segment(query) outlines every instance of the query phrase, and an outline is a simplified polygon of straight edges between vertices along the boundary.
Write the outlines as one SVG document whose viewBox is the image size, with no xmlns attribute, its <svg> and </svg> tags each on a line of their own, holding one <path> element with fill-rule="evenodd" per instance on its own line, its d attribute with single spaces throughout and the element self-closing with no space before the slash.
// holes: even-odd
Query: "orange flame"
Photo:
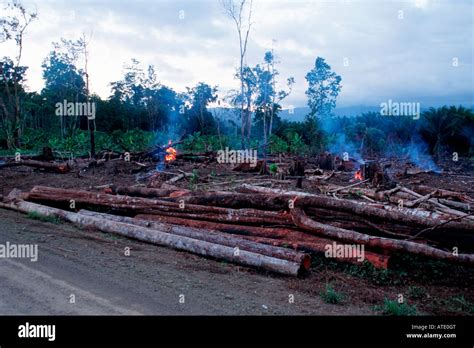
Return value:
<svg viewBox="0 0 474 348">
<path fill-rule="evenodd" d="M 358 170 L 357 170 L 354 176 L 355 179 L 358 180 L 363 180 L 362 173 L 360 169 Z"/>
<path fill-rule="evenodd" d="M 165 161 L 167 162 L 171 162 L 175 160 L 176 160 L 177 152 L 173 147 L 168 147 L 166 150 Z"/>
</svg>

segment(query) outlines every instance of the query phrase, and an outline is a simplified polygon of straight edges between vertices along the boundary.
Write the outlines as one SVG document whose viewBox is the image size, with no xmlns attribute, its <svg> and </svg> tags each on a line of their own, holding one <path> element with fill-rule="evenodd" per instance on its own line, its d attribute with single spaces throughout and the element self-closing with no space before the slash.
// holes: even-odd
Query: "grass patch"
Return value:
<svg viewBox="0 0 474 348">
<path fill-rule="evenodd" d="M 34 212 L 30 212 L 27 214 L 27 218 L 40 221 L 45 222 L 56 224 L 60 224 L 62 222 L 60 218 L 58 217 L 51 216 L 47 216 Z"/>
<path fill-rule="evenodd" d="M 378 269 L 373 266 L 369 261 L 365 261 L 360 265 L 356 265 L 352 264 L 347 266 L 345 271 L 349 274 L 356 277 L 368 279 L 373 283 L 378 285 L 382 285 L 395 284 L 397 283 L 396 279 L 393 279 L 393 273 L 386 269 Z"/>
<path fill-rule="evenodd" d="M 415 305 L 412 306 L 405 302 L 401 303 L 397 301 L 385 298 L 382 306 L 376 306 L 374 310 L 381 311 L 384 315 L 401 316 L 411 316 L 419 314 Z"/>
<path fill-rule="evenodd" d="M 324 292 L 323 290 L 320 294 L 321 297 L 324 301 L 325 302 L 329 304 L 338 304 L 342 302 L 344 298 L 344 296 L 342 293 L 335 291 L 331 284 L 326 284 L 326 287 Z"/>
<path fill-rule="evenodd" d="M 414 281 L 417 285 L 432 284 L 436 284 L 440 285 L 447 284 L 451 285 L 455 283 L 461 286 L 471 284 L 474 279 L 474 272 L 467 267 L 460 265 L 450 264 L 446 262 L 430 259 L 408 254 L 396 254 L 392 255 L 390 269 L 377 269 L 371 263 L 366 260 L 360 264 L 355 264 L 340 262 L 326 258 L 320 254 L 313 254 L 312 261 L 312 267 L 320 271 L 329 270 L 343 272 L 354 277 L 365 279 L 376 285 L 411 285 Z M 423 295 L 419 293 L 421 289 L 412 289 L 412 293 L 415 297 Z"/>
<path fill-rule="evenodd" d="M 456 295 L 458 296 L 454 296 L 447 299 L 443 299 L 439 302 L 443 305 L 444 305 L 452 312 L 468 314 L 474 314 L 474 304 L 468 300 L 462 295 Z"/>
<path fill-rule="evenodd" d="M 193 191 L 197 188 L 197 185 L 199 181 L 199 174 L 197 170 L 195 169 L 193 169 L 192 172 L 192 174 L 189 181 L 189 188 L 192 192 Z"/>
<path fill-rule="evenodd" d="M 424 289 L 416 286 L 409 286 L 408 290 L 408 294 L 411 299 L 421 299 L 426 295 Z"/>
</svg>

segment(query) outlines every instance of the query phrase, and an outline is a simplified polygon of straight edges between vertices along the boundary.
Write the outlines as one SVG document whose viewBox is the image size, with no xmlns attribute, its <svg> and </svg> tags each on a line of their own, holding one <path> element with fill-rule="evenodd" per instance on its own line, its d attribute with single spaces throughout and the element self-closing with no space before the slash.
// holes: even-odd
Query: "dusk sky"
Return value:
<svg viewBox="0 0 474 348">
<path fill-rule="evenodd" d="M 425 98 L 440 100 L 473 100 L 473 1 L 412 0 L 402 1 L 359 1 L 355 0 L 319 1 L 254 0 L 253 22 L 248 50 L 247 63 L 252 66 L 262 61 L 265 51 L 274 46 L 281 83 L 291 76 L 295 78 L 293 93 L 285 101 L 284 105 L 305 106 L 307 84 L 303 76 L 313 67 L 317 56 L 322 56 L 337 74 L 341 75 L 343 88 L 338 100 L 338 106 L 361 105 L 377 105 L 389 99 L 403 101 L 419 101 Z M 200 81 L 219 86 L 221 97 L 230 89 L 239 87 L 233 75 L 238 64 L 238 41 L 234 23 L 225 15 L 219 0 L 204 0 L 86 1 L 24 1 L 25 6 L 37 9 L 38 19 L 29 27 L 25 38 L 22 64 L 28 66 L 28 84 L 31 90 L 39 90 L 43 87 L 41 63 L 52 49 L 52 42 L 61 38 L 76 39 L 84 32 L 93 34 L 90 50 L 90 68 L 91 90 L 106 99 L 110 94 L 109 82 L 122 79 L 123 65 L 133 57 L 141 61 L 144 67 L 154 64 L 160 82 L 180 92 Z M 0 47 L 0 56 L 14 55 L 13 46 L 3 43 Z M 344 66 L 345 57 L 349 66 Z"/>
</svg>

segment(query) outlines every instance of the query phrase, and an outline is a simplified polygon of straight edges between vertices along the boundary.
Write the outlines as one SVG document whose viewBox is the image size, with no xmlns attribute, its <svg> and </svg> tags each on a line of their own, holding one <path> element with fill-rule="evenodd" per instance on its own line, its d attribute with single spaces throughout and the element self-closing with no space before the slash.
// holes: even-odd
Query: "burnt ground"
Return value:
<svg viewBox="0 0 474 348">
<path fill-rule="evenodd" d="M 361 315 L 382 314 L 384 299 L 396 300 L 401 293 L 408 304 L 416 306 L 417 314 L 454 315 L 474 315 L 474 270 L 405 256 L 394 257 L 393 269 L 382 271 L 370 268 L 331 262 L 315 255 L 311 272 L 302 278 L 289 278 L 136 241 L 96 231 L 80 229 L 68 224 L 38 221 L 21 214 L 0 209 L 0 243 L 39 243 L 39 262 L 0 259 L 1 279 L 0 314 L 216 314 Z M 35 185 L 82 189 L 111 184 L 119 186 L 150 182 L 145 171 L 132 173 L 138 168 L 131 163 L 111 163 L 81 173 L 53 174 L 22 167 L 0 170 L 0 188 L 5 196 L 13 187 L 28 190 Z M 178 167 L 187 172 L 196 169 L 197 180 L 182 180 L 176 184 L 184 188 L 216 188 L 214 181 L 235 181 L 255 178 L 256 174 L 238 174 L 203 164 Z M 431 186 L 460 191 L 472 196 L 474 178 L 471 174 L 445 175 L 422 173 L 399 180 L 404 183 L 416 181 Z M 328 283 L 343 296 L 339 304 L 327 304 L 320 295 Z M 352 173 L 340 173 L 327 182 L 342 185 L 350 183 Z M 153 175 L 150 184 L 158 186 L 163 179 L 160 175 Z M 305 190 L 316 191 L 316 184 L 306 181 Z M 76 305 L 68 302 L 70 294 L 76 294 Z M 178 304 L 180 294 L 185 294 L 185 304 Z M 131 256 L 125 256 L 125 247 L 131 248 Z M 288 303 L 289 295 L 294 295 L 294 303 Z"/>
</svg>

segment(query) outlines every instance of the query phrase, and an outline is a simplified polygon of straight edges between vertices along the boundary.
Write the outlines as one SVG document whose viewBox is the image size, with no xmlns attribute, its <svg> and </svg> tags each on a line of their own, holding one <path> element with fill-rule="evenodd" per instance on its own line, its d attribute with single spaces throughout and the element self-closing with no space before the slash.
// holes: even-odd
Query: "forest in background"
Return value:
<svg viewBox="0 0 474 348">
<path fill-rule="evenodd" d="M 46 145 L 62 153 L 76 156 L 90 154 L 103 150 L 124 151 L 138 151 L 156 144 L 165 144 L 170 140 L 183 140 L 182 148 L 191 151 L 216 150 L 226 148 L 257 148 L 261 154 L 289 153 L 304 155 L 312 155 L 325 150 L 337 153 L 347 152 L 352 157 L 371 157 L 428 154 L 436 160 L 455 152 L 462 156 L 474 157 L 474 115 L 472 109 L 461 106 L 446 106 L 423 111 L 419 118 L 400 116 L 384 116 L 380 113 L 368 113 L 353 117 L 335 117 L 333 111 L 344 81 L 322 57 L 317 57 L 313 68 L 306 75 L 308 105 L 310 110 L 303 123 L 280 119 L 282 101 L 291 93 L 295 81 L 293 77 L 280 78 L 273 50 L 265 52 L 259 65 L 247 66 L 243 58 L 234 75 L 240 86 L 239 90 L 220 91 L 218 87 L 201 82 L 180 92 L 162 84 L 154 66 L 144 66 L 134 58 L 125 64 L 122 79 L 110 82 L 111 92 L 107 99 L 89 92 L 88 55 L 88 40 L 86 36 L 72 40 L 62 38 L 52 45 L 50 54 L 43 60 L 42 69 L 44 88 L 38 92 L 29 92 L 26 76 L 29 67 L 21 65 L 21 55 L 24 35 L 29 24 L 36 19 L 36 14 L 29 12 L 17 1 L 9 8 L 18 16 L 4 17 L 0 22 L 4 41 L 14 40 L 20 53 L 15 57 L 3 57 L 0 62 L 0 150 L 5 153 L 36 152 Z M 95 102 L 97 116 L 93 121 L 81 116 L 57 116 L 57 102 Z M 240 33 L 248 35 L 250 28 L 241 23 L 235 26 Z M 236 14 L 236 8 L 227 7 L 229 18 Z M 90 138 L 93 133 L 94 145 L 92 150 Z M 241 51 L 241 57 L 245 57 L 245 51 Z"/>
</svg>

